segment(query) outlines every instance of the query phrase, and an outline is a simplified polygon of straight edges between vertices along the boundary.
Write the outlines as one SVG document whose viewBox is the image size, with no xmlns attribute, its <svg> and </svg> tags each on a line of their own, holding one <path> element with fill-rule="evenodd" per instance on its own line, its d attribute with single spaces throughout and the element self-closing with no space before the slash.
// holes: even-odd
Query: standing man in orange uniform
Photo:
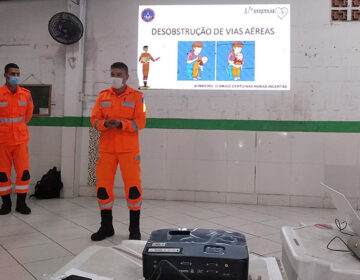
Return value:
<svg viewBox="0 0 360 280">
<path fill-rule="evenodd" d="M 5 66 L 4 75 L 6 82 L 0 89 L 0 193 L 3 203 L 0 209 L 0 215 L 5 215 L 11 212 L 12 203 L 10 196 L 12 189 L 11 174 L 12 163 L 13 161 L 17 176 L 15 184 L 15 190 L 17 197 L 16 211 L 22 214 L 31 214 L 31 209 L 25 204 L 26 195 L 29 190 L 30 179 L 29 158 L 27 143 L 30 139 L 28 129 L 26 124 L 30 121 L 33 113 L 33 103 L 30 91 L 22 87 L 18 86 L 20 73 L 18 65 L 10 63 Z"/>
<path fill-rule="evenodd" d="M 129 235 L 129 239 L 140 240 L 141 238 L 139 224 L 142 199 L 142 192 L 140 176 L 139 131 L 145 127 L 146 119 L 146 108 L 143 99 L 143 94 L 127 85 L 128 76 L 128 68 L 123 62 L 117 62 L 111 65 L 111 69 L 112 87 L 105 90 L 101 91 L 93 108 L 91 118 L 91 122 L 94 128 L 101 132 L 99 143 L 99 158 L 96 168 L 96 175 L 97 179 L 96 192 L 101 213 L 101 226 L 99 230 L 90 237 L 94 241 L 100 241 L 115 234 L 112 223 L 112 210 L 114 199 L 113 186 L 118 164 L 120 164 L 120 168 L 125 188 L 125 193 L 130 215 Z"/>
</svg>

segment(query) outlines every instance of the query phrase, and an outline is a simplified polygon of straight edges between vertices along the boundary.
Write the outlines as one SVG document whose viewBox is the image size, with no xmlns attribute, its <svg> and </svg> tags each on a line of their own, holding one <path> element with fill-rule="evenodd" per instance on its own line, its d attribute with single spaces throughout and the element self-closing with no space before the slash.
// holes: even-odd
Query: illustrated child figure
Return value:
<svg viewBox="0 0 360 280">
<path fill-rule="evenodd" d="M 235 55 L 235 57 L 234 62 L 233 60 L 234 66 L 232 68 L 232 73 L 235 81 L 236 80 L 240 80 L 240 73 L 243 68 L 244 58 L 243 54 L 241 53 L 239 53 Z"/>
<path fill-rule="evenodd" d="M 194 63 L 192 77 L 193 75 L 193 80 L 196 80 L 201 79 L 200 75 L 200 71 L 204 72 L 203 71 L 203 65 L 208 62 L 208 58 L 205 56 L 202 57 L 202 58 Z"/>
<path fill-rule="evenodd" d="M 240 80 L 240 73 L 243 68 L 244 60 L 244 56 L 242 53 L 243 43 L 241 42 L 235 42 L 232 44 L 232 48 L 229 54 L 228 58 L 228 62 L 230 69 L 231 67 L 231 72 L 234 79 L 235 80 Z"/>
<path fill-rule="evenodd" d="M 147 87 L 147 83 L 149 72 L 150 60 L 154 62 L 158 60 L 161 57 L 159 57 L 155 59 L 148 53 L 148 46 L 144 46 L 143 49 L 144 52 L 143 52 L 139 58 L 139 63 L 140 61 L 143 65 L 143 70 L 142 68 L 143 74 L 143 79 L 144 87 Z"/>
</svg>

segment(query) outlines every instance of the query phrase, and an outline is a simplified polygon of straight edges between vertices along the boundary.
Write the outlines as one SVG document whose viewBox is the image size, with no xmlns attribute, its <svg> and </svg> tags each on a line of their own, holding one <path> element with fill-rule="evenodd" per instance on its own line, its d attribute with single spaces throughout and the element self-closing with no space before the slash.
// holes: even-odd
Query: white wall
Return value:
<svg viewBox="0 0 360 280">
<path fill-rule="evenodd" d="M 330 9 L 331 1 L 314 1 L 310 0 L 294 1 L 270 1 L 265 3 L 291 3 L 291 91 L 241 91 L 237 92 L 197 91 L 153 90 L 145 92 L 149 117 L 164 118 L 205 118 L 228 119 L 289 120 L 358 120 L 357 105 L 360 101 L 358 93 L 360 72 L 360 51 L 356 37 L 360 30 L 359 22 L 331 23 L 330 18 Z M 180 4 L 177 0 L 139 1 L 122 1 L 110 0 L 103 2 L 92 0 L 88 2 L 88 22 L 86 50 L 86 95 L 95 95 L 108 83 L 109 65 L 115 60 L 121 60 L 127 63 L 130 69 L 130 84 L 137 85 L 136 69 L 137 65 L 137 4 Z M 185 0 L 181 4 L 223 4 L 223 1 L 195 1 Z M 228 4 L 239 4 L 264 3 L 264 1 L 237 0 L 224 2 Z M 89 108 L 93 104 L 93 98 L 87 98 Z"/>
<path fill-rule="evenodd" d="M 21 81 L 27 79 L 24 83 L 31 84 L 52 84 L 52 116 L 63 116 L 64 106 L 63 102 L 65 73 L 65 47 L 59 44 L 53 40 L 48 32 L 48 22 L 53 15 L 66 9 L 66 0 L 50 1 L 14 1 L 0 2 L 0 56 L 1 74 L 5 65 L 11 61 L 19 65 L 21 74 Z M 2 84 L 4 80 L 0 79 Z"/>
<path fill-rule="evenodd" d="M 250 131 L 146 129 L 141 134 L 143 184 L 147 197 L 160 198 L 290 205 L 321 206 L 329 205 L 318 185 L 321 180 L 341 186 L 341 190 L 352 199 L 353 204 L 357 206 L 360 186 L 359 171 L 359 136 L 355 134 L 323 133 L 287 133 Z M 358 121 L 360 54 L 356 35 L 360 30 L 359 22 L 330 23 L 330 1 L 280 1 L 266 3 L 291 3 L 291 91 L 184 91 L 150 90 L 145 92 L 149 118 L 157 118 L 291 120 L 307 120 Z M 20 65 L 23 79 L 32 73 L 36 78 L 28 79 L 28 83 L 40 82 L 53 84 L 52 116 L 63 116 L 66 63 L 65 59 L 66 47 L 55 42 L 47 32 L 47 22 L 54 13 L 67 10 L 67 1 L 28 0 L 0 2 L 0 66 L 12 61 Z M 139 4 L 179 4 L 176 0 L 130 1 L 108 0 L 104 1 L 88 0 L 85 51 L 85 95 L 84 114 L 88 116 L 99 91 L 109 86 L 109 65 L 115 61 L 126 61 L 130 70 L 130 85 L 137 86 L 137 8 Z M 61 166 L 61 154 L 70 147 L 61 146 L 62 128 L 30 127 L 32 139 L 30 147 L 33 183 L 49 168 L 54 165 Z M 93 195 L 93 189 L 87 186 L 88 162 L 88 128 L 82 128 L 79 194 Z M 181 4 L 223 4 L 223 1 L 193 1 L 185 0 Z M 227 1 L 226 4 L 256 4 L 260 1 Z M 122 194 L 120 177 L 118 173 L 117 182 L 117 194 Z"/>
</svg>

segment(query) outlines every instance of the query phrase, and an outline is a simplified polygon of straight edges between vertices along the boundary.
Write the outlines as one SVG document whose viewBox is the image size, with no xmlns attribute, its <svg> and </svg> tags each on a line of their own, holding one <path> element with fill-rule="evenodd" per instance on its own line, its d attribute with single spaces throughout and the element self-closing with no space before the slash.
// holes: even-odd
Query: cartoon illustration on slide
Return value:
<svg viewBox="0 0 360 280">
<path fill-rule="evenodd" d="M 217 44 L 217 80 L 222 81 L 255 81 L 255 41 L 224 41 L 226 42 L 220 41 Z"/>
<path fill-rule="evenodd" d="M 198 60 L 193 64 L 193 68 L 192 73 L 193 80 L 197 80 L 201 79 L 200 73 L 200 69 L 203 73 L 204 69 L 203 66 L 207 61 L 208 63 L 208 58 L 205 56 Z"/>
<path fill-rule="evenodd" d="M 231 68 L 231 70 L 234 80 L 240 80 L 240 73 L 243 69 L 244 60 L 244 56 L 241 52 L 243 45 L 241 42 L 236 42 L 232 44 L 232 49 L 229 54 L 228 59 L 228 63 Z"/>
<path fill-rule="evenodd" d="M 199 67 L 198 65 L 201 60 L 201 53 L 203 46 L 204 45 L 200 42 L 194 42 L 192 46 L 192 50 L 189 52 L 186 63 L 187 63 L 186 70 L 186 74 L 187 74 L 189 78 L 193 78 L 195 80 L 199 77 L 199 73 L 198 69 Z M 195 73 L 193 73 L 197 71 L 197 75 L 195 77 Z"/>
<path fill-rule="evenodd" d="M 215 42 L 210 41 L 208 42 L 199 42 L 179 41 L 178 44 L 178 80 L 186 80 L 190 81 L 205 80 L 214 80 L 215 74 Z"/>
<path fill-rule="evenodd" d="M 143 70 L 142 68 L 143 74 L 143 82 L 144 86 L 140 88 L 145 89 L 149 88 L 149 86 L 147 84 L 149 72 L 150 65 L 150 61 L 156 62 L 155 61 L 159 60 L 160 57 L 159 57 L 155 59 L 152 57 L 150 53 L 148 53 L 148 46 L 144 46 L 143 49 L 144 52 L 143 52 L 139 58 L 139 62 L 143 64 Z"/>
</svg>

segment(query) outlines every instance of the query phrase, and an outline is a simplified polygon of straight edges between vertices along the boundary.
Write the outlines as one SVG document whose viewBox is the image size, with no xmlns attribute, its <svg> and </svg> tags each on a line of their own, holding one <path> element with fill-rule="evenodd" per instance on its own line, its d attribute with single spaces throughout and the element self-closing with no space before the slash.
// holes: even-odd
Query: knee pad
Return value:
<svg viewBox="0 0 360 280">
<path fill-rule="evenodd" d="M 22 173 L 21 181 L 26 181 L 30 179 L 30 174 L 28 170 L 24 170 L 23 175 Z"/>
<path fill-rule="evenodd" d="M 135 186 L 134 186 L 130 188 L 129 191 L 129 199 L 136 199 L 140 197 L 141 195 L 137 187 Z"/>
<path fill-rule="evenodd" d="M 97 198 L 101 200 L 105 200 L 109 198 L 108 194 L 105 188 L 103 187 L 99 187 L 97 193 Z"/>
<path fill-rule="evenodd" d="M 7 182 L 8 181 L 7 174 L 4 172 L 0 172 L 0 182 L 3 183 Z"/>
</svg>

